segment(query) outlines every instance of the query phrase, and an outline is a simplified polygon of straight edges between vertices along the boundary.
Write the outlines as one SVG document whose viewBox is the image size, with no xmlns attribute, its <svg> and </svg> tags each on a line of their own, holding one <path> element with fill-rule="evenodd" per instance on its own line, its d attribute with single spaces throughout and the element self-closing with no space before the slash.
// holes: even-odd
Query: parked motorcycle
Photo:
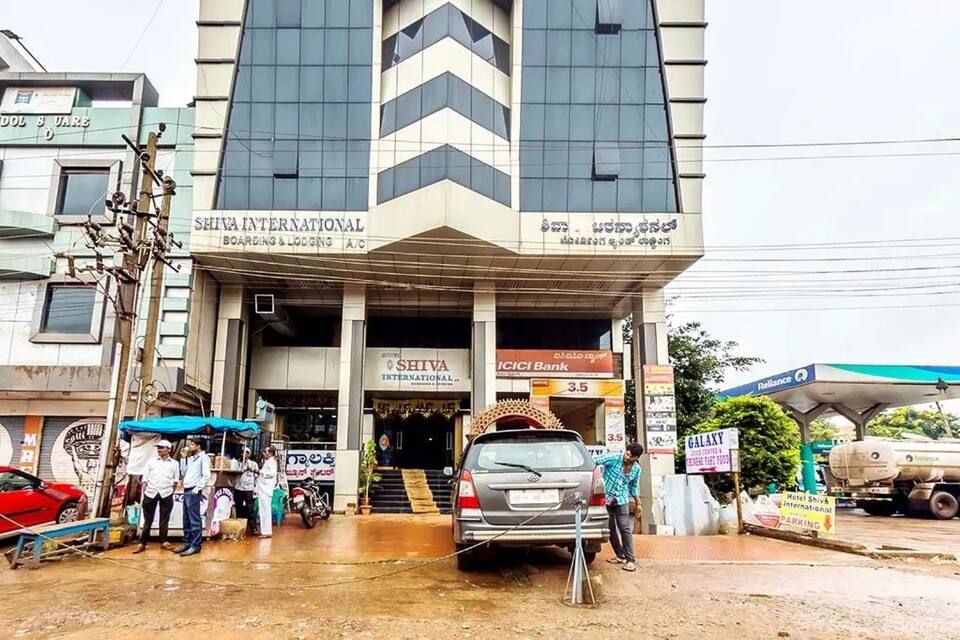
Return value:
<svg viewBox="0 0 960 640">
<path fill-rule="evenodd" d="M 299 485 L 292 488 L 290 495 L 290 510 L 299 512 L 304 524 L 308 529 L 313 528 L 317 519 L 327 520 L 332 512 L 326 494 L 322 492 L 316 480 L 312 478 L 306 478 Z"/>
</svg>

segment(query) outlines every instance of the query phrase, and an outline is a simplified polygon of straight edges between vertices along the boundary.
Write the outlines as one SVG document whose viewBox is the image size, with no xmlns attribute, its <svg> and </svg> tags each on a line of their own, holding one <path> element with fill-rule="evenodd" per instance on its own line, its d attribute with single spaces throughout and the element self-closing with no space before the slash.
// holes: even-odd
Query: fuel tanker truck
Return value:
<svg viewBox="0 0 960 640">
<path fill-rule="evenodd" d="M 960 502 L 960 439 L 925 440 L 869 439 L 835 446 L 829 453 L 829 469 L 828 490 L 831 496 L 852 500 L 869 514 L 890 516 L 896 513 L 928 513 L 939 519 L 951 519 L 957 516 Z"/>
</svg>

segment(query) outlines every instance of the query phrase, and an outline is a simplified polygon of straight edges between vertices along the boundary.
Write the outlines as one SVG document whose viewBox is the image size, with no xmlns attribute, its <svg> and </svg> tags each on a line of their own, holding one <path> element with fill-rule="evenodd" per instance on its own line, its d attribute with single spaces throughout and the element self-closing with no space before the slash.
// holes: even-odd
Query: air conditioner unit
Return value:
<svg viewBox="0 0 960 640">
<path fill-rule="evenodd" d="M 275 314 L 275 298 L 273 294 L 255 294 L 254 298 L 255 310 L 255 314 L 263 316 L 263 315 L 272 316 Z"/>
</svg>

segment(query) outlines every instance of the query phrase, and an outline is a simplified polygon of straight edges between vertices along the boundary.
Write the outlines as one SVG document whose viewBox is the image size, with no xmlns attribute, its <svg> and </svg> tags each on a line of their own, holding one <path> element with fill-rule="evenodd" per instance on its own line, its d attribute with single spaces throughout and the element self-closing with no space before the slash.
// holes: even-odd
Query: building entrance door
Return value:
<svg viewBox="0 0 960 640">
<path fill-rule="evenodd" d="M 413 413 L 403 418 L 395 414 L 383 418 L 376 418 L 376 433 L 378 445 L 378 459 L 381 465 L 410 469 L 422 469 L 431 470 L 440 469 L 453 464 L 453 449 L 454 419 L 438 414 L 425 415 L 418 413 Z"/>
</svg>

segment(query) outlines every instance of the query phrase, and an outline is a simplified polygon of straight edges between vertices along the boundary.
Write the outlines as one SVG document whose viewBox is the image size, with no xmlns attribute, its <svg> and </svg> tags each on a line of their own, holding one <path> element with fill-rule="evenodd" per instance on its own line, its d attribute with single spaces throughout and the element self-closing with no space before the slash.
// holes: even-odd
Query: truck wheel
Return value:
<svg viewBox="0 0 960 640">
<path fill-rule="evenodd" d="M 931 496 L 929 503 L 930 511 L 935 518 L 943 520 L 949 520 L 957 516 L 960 506 L 956 497 L 945 491 L 935 491 Z"/>
<path fill-rule="evenodd" d="M 860 506 L 865 512 L 872 516 L 879 516 L 886 517 L 893 516 L 897 511 L 896 505 L 892 502 L 883 502 L 863 501 Z"/>
</svg>

